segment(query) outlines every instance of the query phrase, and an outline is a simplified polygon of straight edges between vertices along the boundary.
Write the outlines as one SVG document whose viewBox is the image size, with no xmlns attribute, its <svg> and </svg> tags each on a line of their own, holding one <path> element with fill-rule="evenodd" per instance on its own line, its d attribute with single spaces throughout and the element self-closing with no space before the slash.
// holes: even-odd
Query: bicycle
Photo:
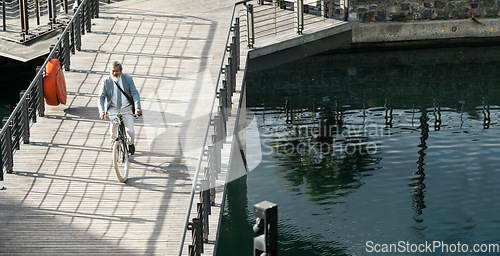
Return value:
<svg viewBox="0 0 500 256">
<path fill-rule="evenodd" d="M 114 124 L 119 124 L 118 129 L 118 133 L 117 137 L 113 143 L 112 148 L 113 160 L 113 164 L 116 175 L 119 181 L 125 183 L 128 178 L 129 168 L 130 163 L 129 160 L 128 140 L 125 131 L 125 126 L 122 118 L 122 114 L 112 115 L 112 120 L 109 114 L 107 117 L 111 119 Z M 134 117 L 137 118 L 137 115 L 133 114 Z"/>
</svg>

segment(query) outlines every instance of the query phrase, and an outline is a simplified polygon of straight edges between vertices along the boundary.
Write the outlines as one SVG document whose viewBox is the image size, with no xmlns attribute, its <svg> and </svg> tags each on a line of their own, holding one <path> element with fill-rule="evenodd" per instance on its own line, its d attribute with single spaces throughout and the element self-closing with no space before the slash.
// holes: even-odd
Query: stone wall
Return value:
<svg viewBox="0 0 500 256">
<path fill-rule="evenodd" d="M 408 0 L 349 0 L 349 5 L 350 16 L 359 19 L 361 23 L 391 21 L 400 22 L 422 20 L 451 20 L 472 18 L 472 12 L 476 18 L 500 18 L 500 0 Z"/>
</svg>

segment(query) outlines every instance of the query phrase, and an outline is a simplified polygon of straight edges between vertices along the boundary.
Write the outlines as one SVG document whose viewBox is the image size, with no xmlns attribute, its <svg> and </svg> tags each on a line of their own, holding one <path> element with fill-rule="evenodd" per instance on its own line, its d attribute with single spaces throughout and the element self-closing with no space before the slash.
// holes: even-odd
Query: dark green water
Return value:
<svg viewBox="0 0 500 256">
<path fill-rule="evenodd" d="M 36 67 L 42 65 L 44 61 L 44 57 L 41 57 L 28 62 L 20 62 L 8 58 L 0 57 L 0 77 L 2 77 L 1 87 L 2 91 L 0 94 L 0 121 L 5 116 L 9 116 L 12 110 L 14 109 L 20 98 L 19 94 L 21 90 L 26 89 L 34 78 L 36 74 Z"/>
<path fill-rule="evenodd" d="M 449 255 L 467 249 L 462 255 L 499 255 L 493 250 L 500 250 L 500 124 L 500 47 L 484 48 L 457 48 L 335 55 L 315 57 L 248 76 L 247 99 L 249 111 L 247 132 L 249 165 L 252 170 L 248 175 L 229 184 L 217 255 L 253 255 L 253 205 L 264 200 L 279 204 L 279 255 L 381 255 L 385 245 L 402 256 L 414 251 L 418 255 Z"/>
</svg>

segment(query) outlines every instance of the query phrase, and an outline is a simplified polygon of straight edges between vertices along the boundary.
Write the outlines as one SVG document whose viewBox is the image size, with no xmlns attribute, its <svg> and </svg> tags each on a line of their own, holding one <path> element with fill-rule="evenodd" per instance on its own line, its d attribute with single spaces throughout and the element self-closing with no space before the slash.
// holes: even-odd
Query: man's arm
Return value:
<svg viewBox="0 0 500 256">
<path fill-rule="evenodd" d="M 98 96 L 98 103 L 99 115 L 100 119 L 104 119 L 105 117 L 105 105 L 106 97 L 105 82 L 106 78 L 104 78 L 101 83 L 100 86 L 100 88 Z"/>
<path fill-rule="evenodd" d="M 140 115 L 142 115 L 142 112 L 140 100 L 140 95 L 131 76 L 127 75 L 129 81 L 128 82 L 131 95 L 131 96 L 134 101 L 135 107 L 136 109 L 135 114 Z"/>
</svg>

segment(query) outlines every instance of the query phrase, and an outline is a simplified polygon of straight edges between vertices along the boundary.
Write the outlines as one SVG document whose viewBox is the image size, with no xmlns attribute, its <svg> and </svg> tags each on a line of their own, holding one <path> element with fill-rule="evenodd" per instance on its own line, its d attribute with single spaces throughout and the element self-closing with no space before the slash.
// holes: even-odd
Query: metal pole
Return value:
<svg viewBox="0 0 500 256">
<path fill-rule="evenodd" d="M 297 8 L 296 6 L 297 14 L 297 32 L 299 35 L 302 34 L 304 27 L 304 7 L 303 0 L 297 0 Z"/>
<path fill-rule="evenodd" d="M 349 5 L 349 1 L 347 0 L 340 0 L 340 15 L 342 20 L 344 21 L 348 21 L 349 12 L 348 11 Z"/>
<path fill-rule="evenodd" d="M 324 21 L 326 17 L 325 2 L 324 0 L 321 0 L 321 4 L 320 2 L 321 8 L 321 15 L 323 18 Z"/>
<path fill-rule="evenodd" d="M 37 20 L 37 25 L 40 25 L 40 11 L 39 0 L 33 0 L 35 1 L 34 3 L 35 7 L 34 5 L 35 10 L 33 11 L 35 11 L 35 15 Z"/>
<path fill-rule="evenodd" d="M 55 1 L 53 0 L 48 0 L 48 5 L 49 19 L 49 23 L 53 24 L 57 21 L 56 20 L 55 5 L 54 7 Z"/>
<path fill-rule="evenodd" d="M 82 30 L 81 25 L 80 12 L 79 12 L 74 15 L 78 15 L 75 20 L 74 25 L 73 24 L 75 31 L 75 46 L 76 50 L 81 51 L 81 38 Z"/>
<path fill-rule="evenodd" d="M 85 16 L 86 26 L 87 32 L 91 32 L 91 27 L 92 23 L 91 18 L 92 18 L 91 5 L 90 0 L 86 0 L 88 1 L 85 1 L 85 13 L 84 11 Z"/>
<path fill-rule="evenodd" d="M 37 101 L 38 113 L 39 117 L 43 117 L 44 115 L 45 106 L 44 99 L 44 80 L 42 75 L 40 75 L 38 81 L 37 80 L 38 98 L 36 101 Z M 42 68 L 42 66 L 37 66 L 36 71 L 37 75 L 39 73 Z"/>
<path fill-rule="evenodd" d="M 236 18 L 235 20 L 234 31 L 234 35 L 236 39 L 236 43 L 235 41 L 236 47 L 236 51 L 238 56 L 237 61 L 237 69 L 239 69 L 240 63 L 240 23 L 239 18 Z"/>
<path fill-rule="evenodd" d="M 65 1 L 61 4 L 65 5 L 63 6 L 65 14 L 68 14 L 68 0 L 63 0 Z"/>
<path fill-rule="evenodd" d="M 248 44 L 248 48 L 252 49 L 255 42 L 254 33 L 254 19 L 253 6 L 252 4 L 248 4 L 247 7 L 247 30 Z"/>
<path fill-rule="evenodd" d="M 6 152 L 7 156 L 6 157 L 7 162 L 5 167 L 7 172 L 8 173 L 12 173 L 13 169 L 13 161 L 12 144 L 11 123 L 8 122 L 9 118 L 10 117 L 4 117 L 3 120 L 3 126 L 8 126 L 5 133 L 5 138 Z"/>
<path fill-rule="evenodd" d="M 67 71 L 71 70 L 70 69 L 70 52 L 69 33 L 66 33 L 64 37 L 63 45 L 64 59 L 64 69 Z"/>
<path fill-rule="evenodd" d="M 6 0 L 3 0 L 2 3 L 2 11 L 3 27 L 3 31 L 6 31 L 6 9 L 5 4 L 6 6 Z"/>
<path fill-rule="evenodd" d="M 23 142 L 25 144 L 29 144 L 29 118 L 28 107 L 28 103 L 31 98 L 30 94 L 24 101 L 20 102 L 21 106 L 20 112 L 21 110 L 20 116 L 21 122 L 20 124 L 22 132 Z M 20 97 L 22 100 L 22 98 L 26 92 L 26 90 L 22 90 L 20 93 Z"/>
</svg>

